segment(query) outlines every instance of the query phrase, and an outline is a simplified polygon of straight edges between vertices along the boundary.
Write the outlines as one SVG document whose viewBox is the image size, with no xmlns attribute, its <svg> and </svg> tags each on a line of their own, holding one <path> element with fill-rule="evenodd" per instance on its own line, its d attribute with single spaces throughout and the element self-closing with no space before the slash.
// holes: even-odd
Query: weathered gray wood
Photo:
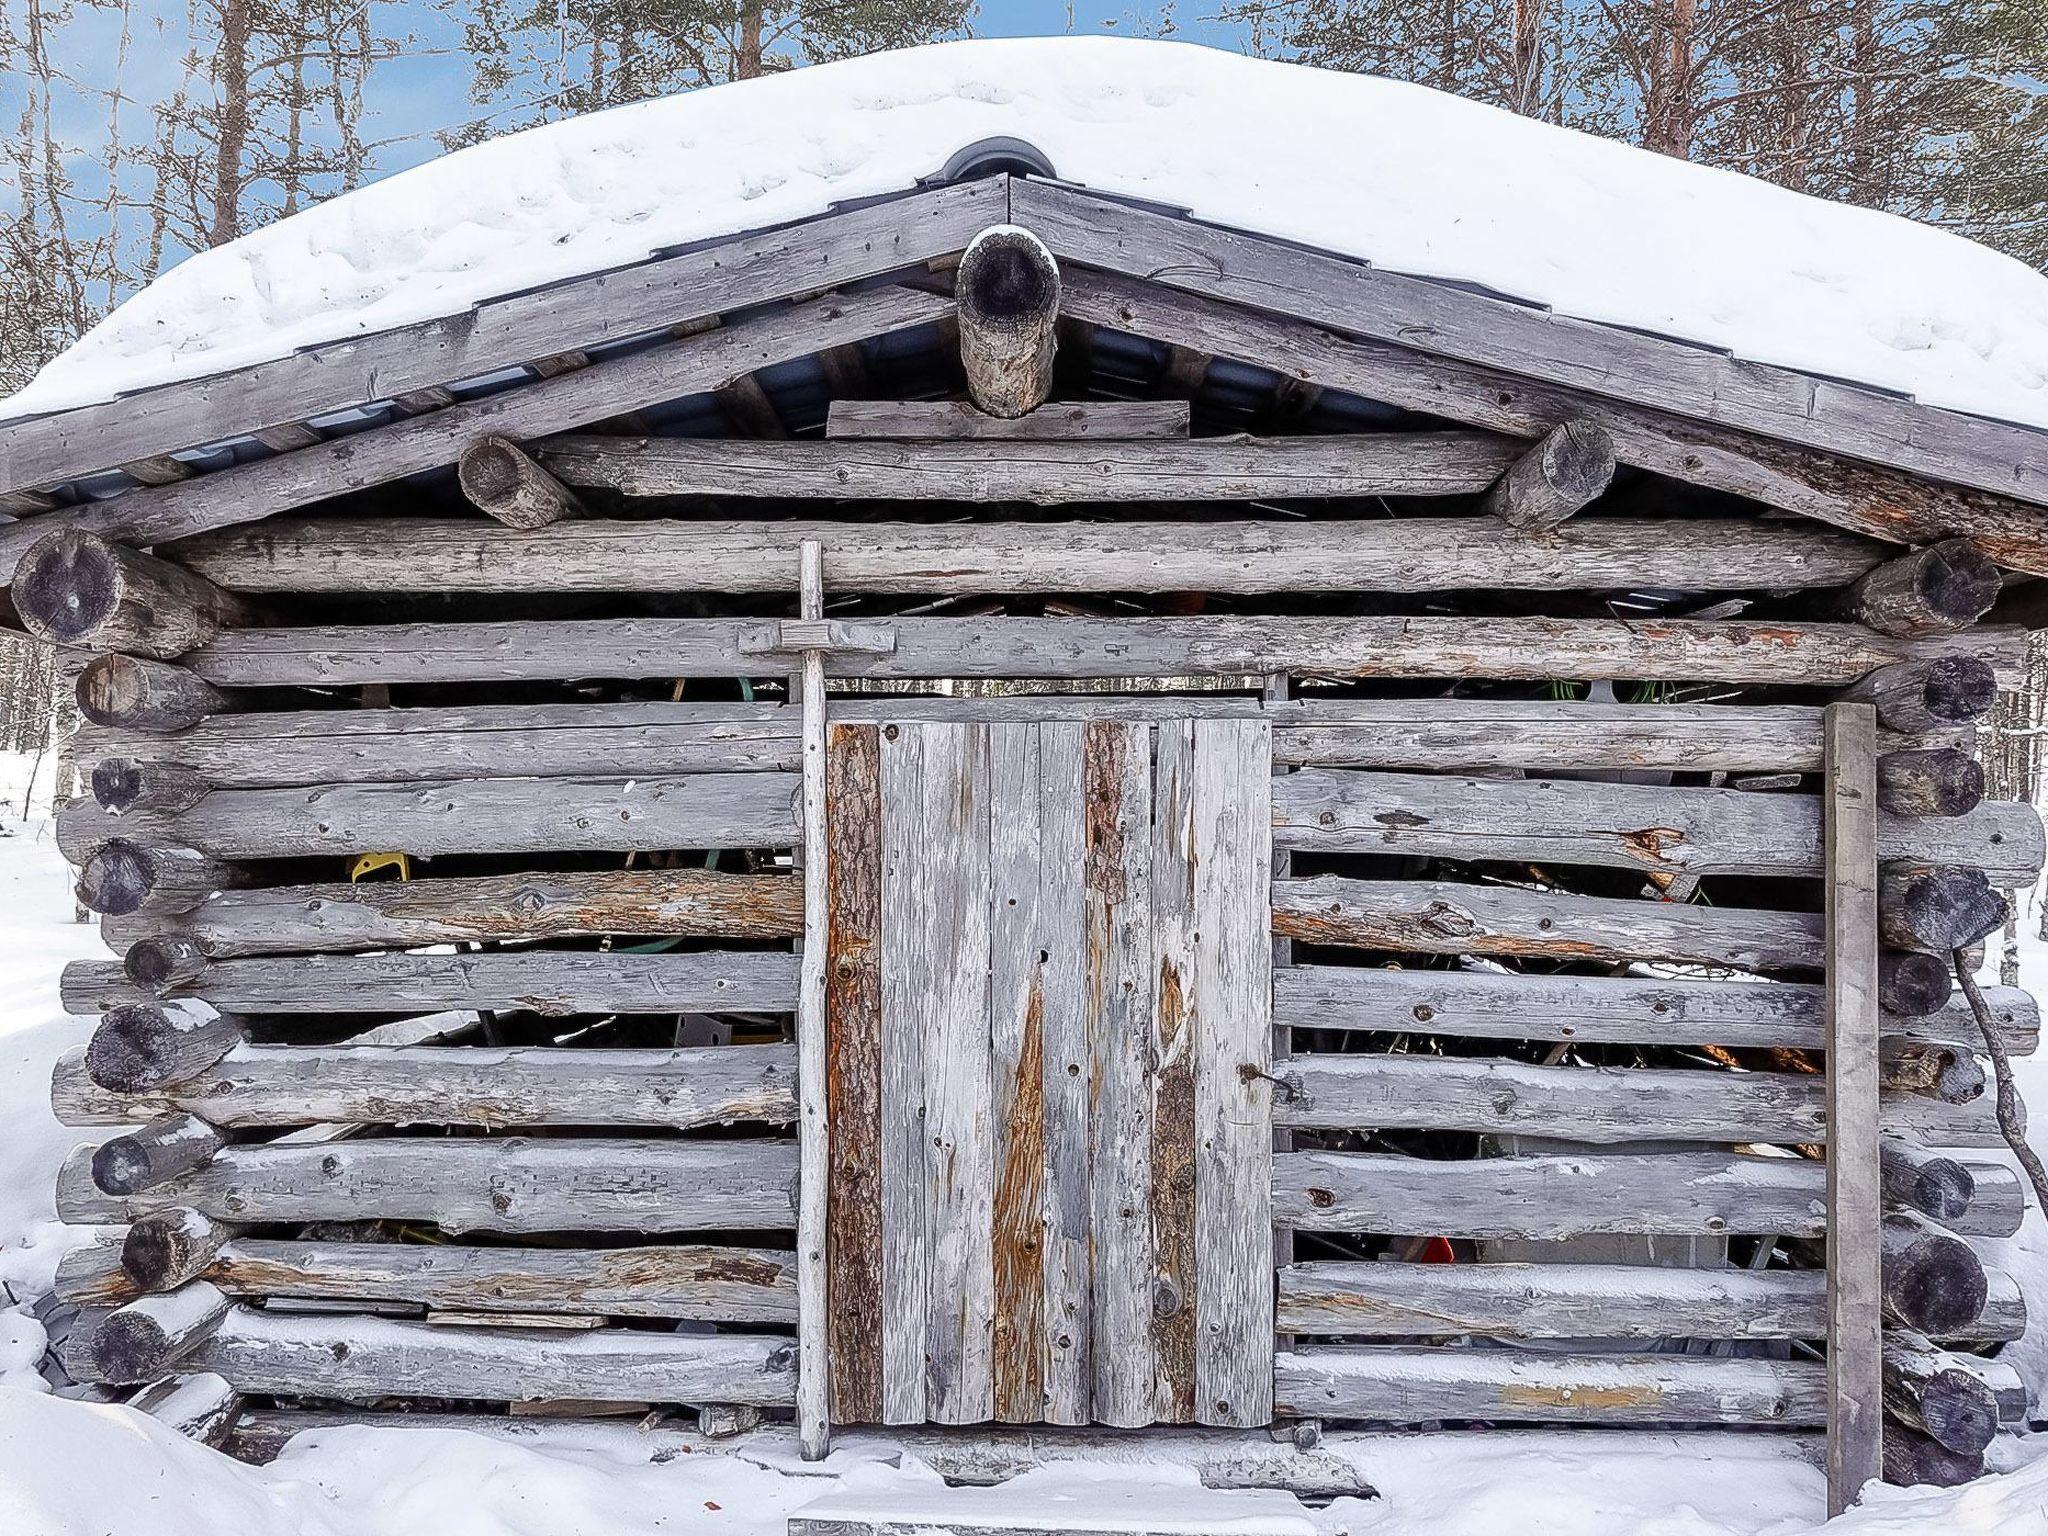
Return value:
<svg viewBox="0 0 2048 1536">
<path fill-rule="evenodd" d="M 1880 1235 L 1883 1313 L 1894 1322 L 1936 1338 L 1956 1337 L 1971 1327 L 1983 1311 L 1990 1291 L 1986 1273 L 1969 1244 L 1910 1212 L 1894 1210 L 1884 1214 Z"/>
<path fill-rule="evenodd" d="M 1503 781 L 1309 768 L 1275 779 L 1274 793 L 1275 844 L 1300 851 L 1388 853 L 1473 860 L 1513 860 L 1545 865 L 1577 863 L 1672 873 L 1812 876 L 1821 872 L 1821 800 L 1815 796 L 1573 780 Z M 1999 801 L 1958 818 L 1879 818 L 1877 852 L 1885 859 L 1979 867 L 2000 883 L 2030 884 L 2043 865 L 2044 843 L 2040 815 L 2030 806 Z"/>
<path fill-rule="evenodd" d="M 53 1074 L 52 1107 L 63 1122 L 78 1125 L 132 1123 L 138 1114 L 185 1110 L 228 1128 L 330 1123 L 379 1123 L 403 1125 L 698 1127 L 743 1122 L 789 1124 L 796 1119 L 795 1053 L 787 1044 L 657 1048 L 383 1046 L 346 1044 L 329 1047 L 243 1046 L 198 1075 L 140 1096 L 94 1094 L 80 1049 L 61 1058 Z"/>
<path fill-rule="evenodd" d="M 1927 408 L 1893 395 L 1725 357 L 1660 337 L 1558 316 L 1544 309 L 1118 203 L 1067 187 L 1022 180 L 1013 187 L 1010 216 L 1038 233 L 1064 265 L 1092 266 L 1319 324 L 1336 321 L 1355 334 L 1558 386 L 1627 401 L 1653 400 L 1665 412 L 1819 451 L 1861 458 L 1932 479 L 2038 503 L 2048 499 L 2048 476 L 2038 472 L 2042 434 L 2028 428 Z"/>
<path fill-rule="evenodd" d="M 1720 1339 L 1821 1338 L 1826 1327 L 1824 1274 L 1806 1270 L 1716 1270 L 1568 1263 L 1433 1264 L 1323 1261 L 1287 1265 L 1279 1271 L 1277 1327 L 1284 1333 L 1385 1337 L 1476 1335 L 1520 1339 Z"/>
<path fill-rule="evenodd" d="M 1883 1410 L 1899 1422 L 1929 1436 L 1950 1451 L 1962 1455 L 1980 1454 L 1998 1433 L 2000 1412 L 1995 1390 L 1977 1368 L 1973 1357 L 1951 1354 L 1911 1330 L 1895 1329 L 1885 1335 L 1882 1354 Z"/>
<path fill-rule="evenodd" d="M 1755 624 L 1675 620 L 1650 625 L 1606 619 L 1288 618 L 1220 617 L 1141 619 L 899 617 L 890 623 L 897 645 L 889 655 L 834 657 L 832 675 L 886 678 L 1053 677 L 1257 676 L 1305 672 L 1357 678 L 1483 677 L 1538 681 L 1566 678 L 1752 682 L 1777 686 L 1843 686 L 1904 655 L 1957 655 L 1962 645 L 2014 676 L 2023 664 L 2023 631 L 1981 626 L 1965 635 L 1904 643 L 1849 625 Z M 761 669 L 741 648 L 755 621 L 736 619 L 626 619 L 324 627 L 229 632 L 184 659 L 201 679 L 224 687 L 577 678 L 661 678 L 750 675 Z"/>
<path fill-rule="evenodd" d="M 137 1194 L 167 1182 L 209 1161 L 230 1140 L 219 1128 L 189 1113 L 174 1111 L 158 1117 L 136 1131 L 111 1137 L 95 1150 L 92 1167 L 95 1184 L 107 1194 L 123 1196 Z"/>
<path fill-rule="evenodd" d="M 574 495 L 544 470 L 520 447 L 503 436 L 487 433 L 462 450 L 457 473 L 463 493 L 476 507 L 509 528 L 528 530 L 544 528 L 564 518 L 579 518 L 587 511 Z"/>
<path fill-rule="evenodd" d="M 767 310 L 747 319 L 518 387 L 169 485 L 140 490 L 62 514 L 69 525 L 126 542 L 154 545 L 451 465 L 480 433 L 493 432 L 522 441 L 594 422 L 652 403 L 717 388 L 740 375 L 835 345 L 935 321 L 950 312 L 950 301 L 912 288 L 883 287 Z M 0 574 L 9 574 L 32 537 L 0 526 Z"/>
<path fill-rule="evenodd" d="M 1830 1516 L 1847 1509 L 1880 1470 L 1883 1410 L 1880 1377 L 1880 1193 L 1877 962 L 1879 820 L 1876 759 L 1876 710 L 1866 703 L 1829 705 L 1824 720 L 1826 766 L 1823 802 L 1824 840 L 1826 1118 L 1830 1135 L 1826 1165 L 1828 1310 L 1826 1473 Z"/>
<path fill-rule="evenodd" d="M 1282 1416 L 1351 1419 L 1395 1423 L 1451 1419 L 1514 1420 L 1592 1424 L 1713 1423 L 1810 1426 L 1825 1420 L 1824 1367 L 1803 1361 L 1661 1355 L 1599 1354 L 1573 1357 L 1523 1352 L 1357 1346 L 1285 1352 L 1275 1361 L 1275 1411 Z"/>
<path fill-rule="evenodd" d="M 1990 710 L 1998 694 L 1995 669 L 1982 659 L 1956 653 L 1948 656 L 1920 658 L 1882 665 L 1841 692 L 1840 699 L 1872 703 L 1881 727 L 1908 734 L 1951 729 L 1975 720 Z"/>
<path fill-rule="evenodd" d="M 1894 1138 L 1886 1138 L 1880 1146 L 1881 1188 L 1886 1199 L 1946 1224 L 1962 1216 L 1971 1206 L 1976 1183 L 1969 1169 L 1955 1158 L 1932 1152 Z"/>
<path fill-rule="evenodd" d="M 1968 1162 L 1961 1165 L 1972 1187 L 1967 1209 L 1945 1218 L 1923 1210 L 1920 1214 L 1929 1215 L 1960 1235 L 2010 1237 L 2023 1225 L 2028 1206 L 2024 1176 L 2010 1165 L 1996 1163 Z"/>
<path fill-rule="evenodd" d="M 2002 579 L 1995 563 L 1967 539 L 1952 539 L 1923 548 L 1884 564 L 1857 582 L 1849 595 L 1849 612 L 1860 622 L 1882 633 L 1904 637 L 1959 632 L 1988 613 L 2000 593 Z"/>
<path fill-rule="evenodd" d="M 1153 947 L 1150 923 L 1151 728 L 1119 722 L 1092 722 L 1083 727 L 1083 781 L 1085 928 L 1084 984 L 1091 1014 L 1090 1226 L 1093 1264 L 1091 1291 L 1092 1415 L 1096 1422 L 1128 1427 L 1152 1421 L 1156 1370 L 1152 1339 L 1155 1268 L 1150 1211 L 1153 1097 L 1151 1076 Z M 1197 1115 L 1200 1122 L 1200 1072 L 1197 1068 Z"/>
<path fill-rule="evenodd" d="M 799 1173 L 797 1232 L 797 1284 L 799 1296 L 797 1413 L 801 1451 L 806 1460 L 822 1460 L 830 1445 L 827 1263 L 830 1138 L 827 1090 L 826 980 L 828 937 L 828 835 L 826 789 L 826 709 L 822 650 L 805 649 L 799 678 L 802 740 L 800 872 L 805 906 L 796 1030 Z M 824 602 L 821 546 L 809 538 L 800 543 L 799 572 L 800 619 L 809 623 L 823 622 Z"/>
<path fill-rule="evenodd" d="M 76 1379 L 121 1383 L 148 1382 L 176 1363 L 189 1358 L 221 1323 L 229 1310 L 229 1298 L 207 1282 L 195 1281 L 173 1292 L 142 1297 L 121 1307 L 83 1330 L 85 1337 L 67 1346 L 67 1360 L 77 1360 L 89 1369 L 72 1372 Z"/>
<path fill-rule="evenodd" d="M 1327 875 L 1274 882 L 1273 931 L 1294 939 L 1391 951 L 1604 961 L 1663 961 L 1768 972 L 1817 970 L 1821 964 L 1821 921 L 1818 915 L 1670 902 L 1584 897 L 1565 892 L 1438 881 L 1368 881 Z"/>
<path fill-rule="evenodd" d="M 156 947 L 194 946 L 206 960 L 273 954 L 364 951 L 469 942 L 513 942 L 611 935 L 717 937 L 767 940 L 793 937 L 802 929 L 803 905 L 799 882 L 777 875 L 684 868 L 566 872 L 253 888 L 220 892 L 191 911 L 177 916 L 106 918 L 101 929 L 110 946 L 126 949 L 131 980 L 140 964 L 154 974 L 162 966 L 139 955 Z M 177 968 L 171 986 L 195 979 Z"/>
<path fill-rule="evenodd" d="M 990 415 L 966 400 L 878 401 L 837 398 L 829 403 L 826 430 L 827 438 L 935 439 L 1008 438 L 1031 440 L 1185 438 L 1190 430 L 1190 405 L 1186 400 L 1049 402 L 1016 419 Z"/>
<path fill-rule="evenodd" d="M 793 1224 L 796 1164 L 793 1140 L 660 1140 L 395 1137 L 355 1139 L 323 1144 L 274 1143 L 228 1147 L 202 1168 L 135 1197 L 108 1197 L 91 1188 L 87 1156 L 83 1181 L 68 1163 L 57 1184 L 60 1218 L 95 1225 L 132 1220 L 149 1211 L 183 1205 L 215 1219 L 254 1224 L 376 1220 L 428 1222 L 454 1232 L 775 1230 Z"/>
<path fill-rule="evenodd" d="M 183 813 L 114 817 L 82 799 L 72 800 L 58 816 L 59 846 L 76 858 L 118 836 L 154 846 L 170 845 L 225 859 L 296 857 L 402 849 L 416 858 L 440 854 L 566 850 L 621 851 L 788 846 L 798 837 L 797 777 L 776 772 L 632 778 L 470 779 L 399 784 L 346 784 L 284 789 L 216 791 Z"/>
<path fill-rule="evenodd" d="M 244 1392 L 343 1398 L 422 1397 L 525 1401 L 564 1399 L 607 1402 L 714 1402 L 790 1407 L 794 1397 L 794 1342 L 786 1337 L 599 1330 L 448 1328 L 422 1323 L 318 1314 L 272 1314 L 237 1306 L 187 1359 L 192 1368 L 216 1371 Z"/>
<path fill-rule="evenodd" d="M 1982 766 L 1968 753 L 1954 746 L 1889 752 L 1879 757 L 1877 767 L 1878 801 L 1882 809 L 1895 815 L 1958 816 L 1973 810 L 1984 800 L 1985 780 Z"/>
<path fill-rule="evenodd" d="M 82 843 L 73 845 L 72 853 L 82 864 L 76 891 L 79 902 L 93 912 L 112 917 L 173 917 L 195 909 L 215 892 L 248 884 L 251 877 L 242 869 L 189 848 L 148 846 L 127 837 L 102 835 L 96 827 Z"/>
<path fill-rule="evenodd" d="M 1207 914 L 1201 910 L 1197 815 L 1214 815 L 1213 793 L 1203 798 L 1197 772 L 1197 723 L 1186 720 L 1161 724 L 1155 731 L 1149 881 L 1153 954 L 1151 999 L 1153 1104 L 1149 1207 L 1156 1285 L 1152 1324 L 1155 1383 L 1153 1417 L 1158 1422 L 1194 1422 L 1201 1402 L 1197 1381 L 1202 1263 L 1198 1229 L 1198 1075 L 1216 1040 L 1198 1032 L 1202 1021 L 1197 970 Z M 1264 796 L 1263 781 L 1252 792 Z M 1218 933 L 1210 941 L 1229 942 Z"/>
<path fill-rule="evenodd" d="M 211 1373 L 167 1377 L 142 1389 L 125 1406 L 156 1419 L 174 1432 L 199 1443 L 218 1447 L 226 1438 L 241 1414 L 243 1399 L 225 1379 Z"/>
<path fill-rule="evenodd" d="M 224 626 L 252 622 L 250 606 L 179 564 L 123 548 L 86 532 L 61 526 L 28 548 L 14 573 L 11 598 L 28 632 L 52 644 L 99 652 L 120 651 L 170 660 L 210 639 Z"/>
<path fill-rule="evenodd" d="M 938 188 L 766 232 L 748 234 L 633 266 L 482 303 L 467 313 L 296 351 L 279 359 L 68 411 L 10 422 L 0 432 L 0 484 L 11 487 L 41 484 L 237 434 L 304 420 L 332 410 L 553 357 L 569 349 L 625 339 L 741 308 L 870 277 L 959 251 L 1006 203 L 1007 181 L 998 177 Z"/>
<path fill-rule="evenodd" d="M 1881 1088 L 1958 1105 L 1973 1103 L 1984 1096 L 1987 1077 L 1976 1057 L 1961 1046 L 1919 1041 L 1896 1041 L 1887 1043 L 1880 1055 L 1878 1074 Z"/>
<path fill-rule="evenodd" d="M 1535 1039 L 1558 1043 L 1720 1044 L 1726 1046 L 1820 1048 L 1823 1044 L 1821 987 L 1806 983 L 1507 975 L 1478 971 L 1389 970 L 1326 965 L 1283 967 L 1275 973 L 1275 1019 L 1292 1027 L 1416 1032 L 1478 1038 Z M 1993 989 L 1987 996 L 2001 1030 L 2025 1052 L 2038 1044 L 2039 1012 L 2031 997 L 2016 989 Z M 1976 1024 L 1958 1000 L 1927 1018 L 1883 1021 L 1884 1035 L 1970 1042 Z"/>
<path fill-rule="evenodd" d="M 2006 900 L 1991 889 L 1985 874 L 1973 868 L 1930 867 L 1918 863 L 1886 867 L 1878 882 L 1878 931 L 1886 944 L 1942 954 L 1977 943 L 2004 925 L 2009 909 Z"/>
<path fill-rule="evenodd" d="M 1514 441 L 1479 432 L 1288 437 L 1219 437 L 1106 444 L 1080 441 L 933 440 L 912 445 L 855 439 L 772 442 L 677 438 L 560 436 L 534 445 L 543 466 L 570 486 L 603 488 L 633 497 L 848 498 L 923 501 L 1058 504 L 1172 500 L 1235 501 L 1277 497 L 1443 496 L 1483 491 L 1517 455 Z"/>
<path fill-rule="evenodd" d="M 1201 590 L 1238 593 L 1455 590 L 1488 587 L 1540 590 L 1604 589 L 1661 584 L 1700 590 L 1843 584 L 1881 560 L 1883 546 L 1843 534 L 1753 520 L 1588 519 L 1534 541 L 1484 517 L 1297 521 L 992 523 L 973 524 L 583 520 L 526 532 L 474 519 L 303 519 L 225 531 L 177 545 L 179 559 L 218 582 L 248 592 L 471 591 L 533 592 L 696 591 L 763 594 L 787 590 L 789 561 L 803 538 L 825 543 L 828 580 L 835 591 L 922 595 Z"/>
<path fill-rule="evenodd" d="M 132 812 L 176 813 L 194 806 L 212 787 L 197 769 L 185 764 L 152 759 L 106 758 L 94 764 L 89 775 L 94 799 L 101 808 L 116 815 Z"/>
<path fill-rule="evenodd" d="M 178 1207 L 145 1213 L 131 1225 L 119 1248 L 120 1269 L 144 1292 L 172 1291 L 205 1275 L 238 1228 L 211 1220 L 195 1210 Z"/>
<path fill-rule="evenodd" d="M 227 696 L 186 669 L 175 664 L 119 654 L 96 656 L 80 673 L 74 689 L 82 717 L 96 725 L 157 734 L 177 732 L 229 707 Z"/>
<path fill-rule="evenodd" d="M 1297 1151 L 1274 1158 L 1274 1214 L 1277 1221 L 1300 1229 L 1484 1238 L 1558 1239 L 1600 1233 L 1820 1235 L 1825 1230 L 1824 1169 L 1802 1159 L 1695 1153 L 1501 1157 L 1461 1161 L 1432 1161 L 1386 1154 Z"/>
<path fill-rule="evenodd" d="M 920 969 L 930 905 L 918 875 L 923 865 L 925 828 L 903 810 L 921 804 L 926 731 L 883 727 L 880 734 L 881 893 L 880 897 L 881 1175 L 881 1421 L 890 1424 L 923 1423 L 927 1413 L 927 1337 L 930 1234 L 924 1122 L 927 1090 L 924 1017 L 927 977 Z"/>
<path fill-rule="evenodd" d="M 163 1008 L 145 1004 L 115 1007 L 106 1012 L 83 1053 L 84 1067 L 92 1083 L 106 1091 L 126 1094 L 143 1093 L 181 1084 L 197 1078 L 245 1040 L 241 1022 L 229 1015 L 179 1007 Z"/>
<path fill-rule="evenodd" d="M 1524 534 L 1548 533 L 1592 503 L 1609 488 L 1616 466 L 1615 445 L 1605 429 L 1594 421 L 1576 420 L 1558 425 L 1518 459 L 1485 496 L 1479 508 Z"/>
<path fill-rule="evenodd" d="M 124 1269 L 122 1240 L 104 1235 L 69 1251 L 60 1260 L 54 1275 L 53 1295 L 81 1308 L 114 1308 L 139 1297 L 143 1290 Z M 83 1161 L 84 1177 L 90 1187 L 90 1155 Z"/>
<path fill-rule="evenodd" d="M 1051 391 L 1060 287 L 1058 264 L 1036 235 L 1014 225 L 999 224 L 980 231 L 966 247 L 955 276 L 960 356 L 971 397 L 982 411 L 999 418 L 1022 418 L 1044 402 Z"/>
<path fill-rule="evenodd" d="M 456 955 L 402 954 L 247 958 L 215 962 L 188 994 L 225 1009 L 298 1014 L 430 1011 L 446 1008 L 527 1010 L 548 1015 L 596 1012 L 793 1011 L 797 996 L 797 961 L 792 954 L 761 951 L 636 954 L 582 951 L 530 951 Z M 76 961 L 65 970 L 63 990 L 68 1005 L 84 1010 L 134 998 L 121 968 Z"/>
<path fill-rule="evenodd" d="M 1271 824 L 1263 812 L 1272 779 L 1270 729 L 1257 721 L 1200 721 L 1194 726 L 1194 883 L 1198 938 L 1194 971 L 1195 1125 L 1195 1241 L 1198 1258 L 1196 1380 L 1197 1414 L 1204 1424 L 1249 1428 L 1268 1422 L 1274 1397 L 1270 1346 L 1273 1306 L 1272 1186 L 1273 1146 L 1271 982 L 1273 963 L 1267 893 L 1273 867 Z"/>
</svg>

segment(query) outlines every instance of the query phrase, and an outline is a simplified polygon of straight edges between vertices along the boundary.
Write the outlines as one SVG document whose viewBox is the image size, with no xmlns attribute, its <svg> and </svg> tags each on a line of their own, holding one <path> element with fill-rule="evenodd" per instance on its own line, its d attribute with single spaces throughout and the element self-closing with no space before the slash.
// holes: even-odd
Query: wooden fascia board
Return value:
<svg viewBox="0 0 2048 1536">
<path fill-rule="evenodd" d="M 301 351 L 278 359 L 58 412 L 0 424 L 0 493 L 47 485 L 196 445 L 219 441 L 715 316 L 747 306 L 797 297 L 958 253 L 979 230 L 1008 216 L 1009 176 L 934 188 L 717 242 L 684 252 L 480 304 L 469 311 Z"/>
<path fill-rule="evenodd" d="M 1911 400 L 1642 333 L 1576 319 L 1430 280 L 1389 272 L 1273 239 L 1151 212 L 1065 186 L 1025 180 L 1012 187 L 1012 218 L 1040 236 L 1062 259 L 1596 395 L 1655 403 L 1668 413 L 2039 505 L 2048 505 L 2048 432 L 1919 404 Z"/>
</svg>

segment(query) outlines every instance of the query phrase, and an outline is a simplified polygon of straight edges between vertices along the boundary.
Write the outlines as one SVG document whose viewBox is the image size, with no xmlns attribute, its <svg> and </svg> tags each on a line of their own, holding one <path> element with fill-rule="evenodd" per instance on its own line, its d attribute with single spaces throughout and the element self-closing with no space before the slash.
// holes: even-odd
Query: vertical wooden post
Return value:
<svg viewBox="0 0 2048 1536">
<path fill-rule="evenodd" d="M 826 1219 L 829 1171 L 825 1020 L 827 933 L 827 862 L 824 652 L 810 647 L 802 658 L 802 851 L 805 923 L 797 1029 L 799 1068 L 799 1179 L 797 1228 L 798 1344 L 797 1413 L 802 1456 L 809 1461 L 824 1458 L 829 1442 L 826 1268 Z M 806 539 L 800 545 L 800 617 L 809 620 L 823 619 L 822 549 L 818 540 Z"/>
<path fill-rule="evenodd" d="M 1826 1047 L 1828 1127 L 1828 1350 L 1827 1499 L 1830 1518 L 1850 1506 L 1865 1483 L 1880 1475 L 1882 1412 L 1877 957 L 1877 830 L 1875 710 L 1867 704 L 1835 703 L 1824 714 L 1825 798 Z"/>
</svg>

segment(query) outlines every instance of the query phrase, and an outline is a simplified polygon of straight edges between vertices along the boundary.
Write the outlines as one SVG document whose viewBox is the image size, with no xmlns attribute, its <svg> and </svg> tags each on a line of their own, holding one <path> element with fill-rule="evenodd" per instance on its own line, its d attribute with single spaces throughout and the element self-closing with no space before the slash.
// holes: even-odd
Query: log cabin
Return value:
<svg viewBox="0 0 2048 1536">
<path fill-rule="evenodd" d="M 753 223 L 744 204 L 690 212 L 705 236 L 412 305 L 390 324 L 306 299 L 309 326 L 162 358 L 87 338 L 104 389 L 29 390 L 0 419 L 0 564 L 12 622 L 63 650 L 84 720 L 59 835 L 112 956 L 65 972 L 65 1001 L 101 1021 L 51 1085 L 65 1124 L 122 1130 L 62 1170 L 60 1214 L 110 1231 L 64 1264 L 71 1373 L 249 1453 L 335 1416 L 690 1413 L 706 1437 L 787 1424 L 813 1457 L 842 1429 L 886 1427 L 957 1471 L 1116 1437 L 1296 1491 L 1328 1491 L 1319 1425 L 1736 1426 L 1823 1437 L 1835 1508 L 1866 1482 L 1964 1479 L 2025 1397 L 1996 1349 L 2030 1327 L 2018 1287 L 1972 1245 L 2018 1229 L 2024 1189 L 2006 1164 L 1983 1059 L 2036 1048 L 2039 1011 L 2023 992 L 1957 983 L 2044 861 L 2034 808 L 1986 802 L 1972 727 L 2019 668 L 2048 553 L 2048 416 L 1877 377 L 1722 348 L 1675 278 L 1662 329 L 1481 284 L 1448 227 L 1440 266 L 1399 268 L 1334 235 L 1320 247 L 1224 173 L 1198 213 L 1118 178 L 1115 136 L 1089 160 L 1018 106 L 1014 134 L 905 130 L 920 175 Z M 145 321 L 322 238 L 317 209 L 174 271 L 140 301 Z M 830 106 L 878 65 L 864 60 L 673 103 L 738 132 L 770 89 Z M 1537 175 L 1550 130 L 1454 103 L 1500 142 L 1485 176 Z M 1730 181 L 1767 216 L 1893 222 Z M 1339 112 L 1372 108 L 1384 83 L 1290 71 Z M 1648 185 L 1716 174 L 1614 149 Z M 963 46 L 945 67 L 1000 76 L 1018 55 Z M 1986 253 L 1934 235 L 1961 287 Z"/>
</svg>

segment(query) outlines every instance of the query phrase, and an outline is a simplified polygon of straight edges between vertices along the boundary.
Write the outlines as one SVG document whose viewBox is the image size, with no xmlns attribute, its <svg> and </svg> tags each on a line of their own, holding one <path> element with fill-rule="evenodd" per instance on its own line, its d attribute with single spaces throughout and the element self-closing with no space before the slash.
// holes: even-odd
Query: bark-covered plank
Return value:
<svg viewBox="0 0 2048 1536">
<path fill-rule="evenodd" d="M 1197 1184 L 1198 1127 L 1196 1075 L 1203 1065 L 1197 1054 L 1209 1041 L 1199 1009 L 1198 965 L 1202 942 L 1218 940 L 1205 932 L 1197 897 L 1200 875 L 1197 817 L 1207 808 L 1198 776 L 1198 724 L 1190 719 L 1158 727 L 1152 802 L 1151 864 L 1153 1132 L 1151 1155 L 1151 1224 L 1158 1287 L 1153 1322 L 1156 1386 L 1154 1414 L 1157 1421 L 1181 1423 L 1198 1420 L 1197 1359 L 1202 1266 L 1211 1257 L 1199 1248 Z"/>
</svg>

